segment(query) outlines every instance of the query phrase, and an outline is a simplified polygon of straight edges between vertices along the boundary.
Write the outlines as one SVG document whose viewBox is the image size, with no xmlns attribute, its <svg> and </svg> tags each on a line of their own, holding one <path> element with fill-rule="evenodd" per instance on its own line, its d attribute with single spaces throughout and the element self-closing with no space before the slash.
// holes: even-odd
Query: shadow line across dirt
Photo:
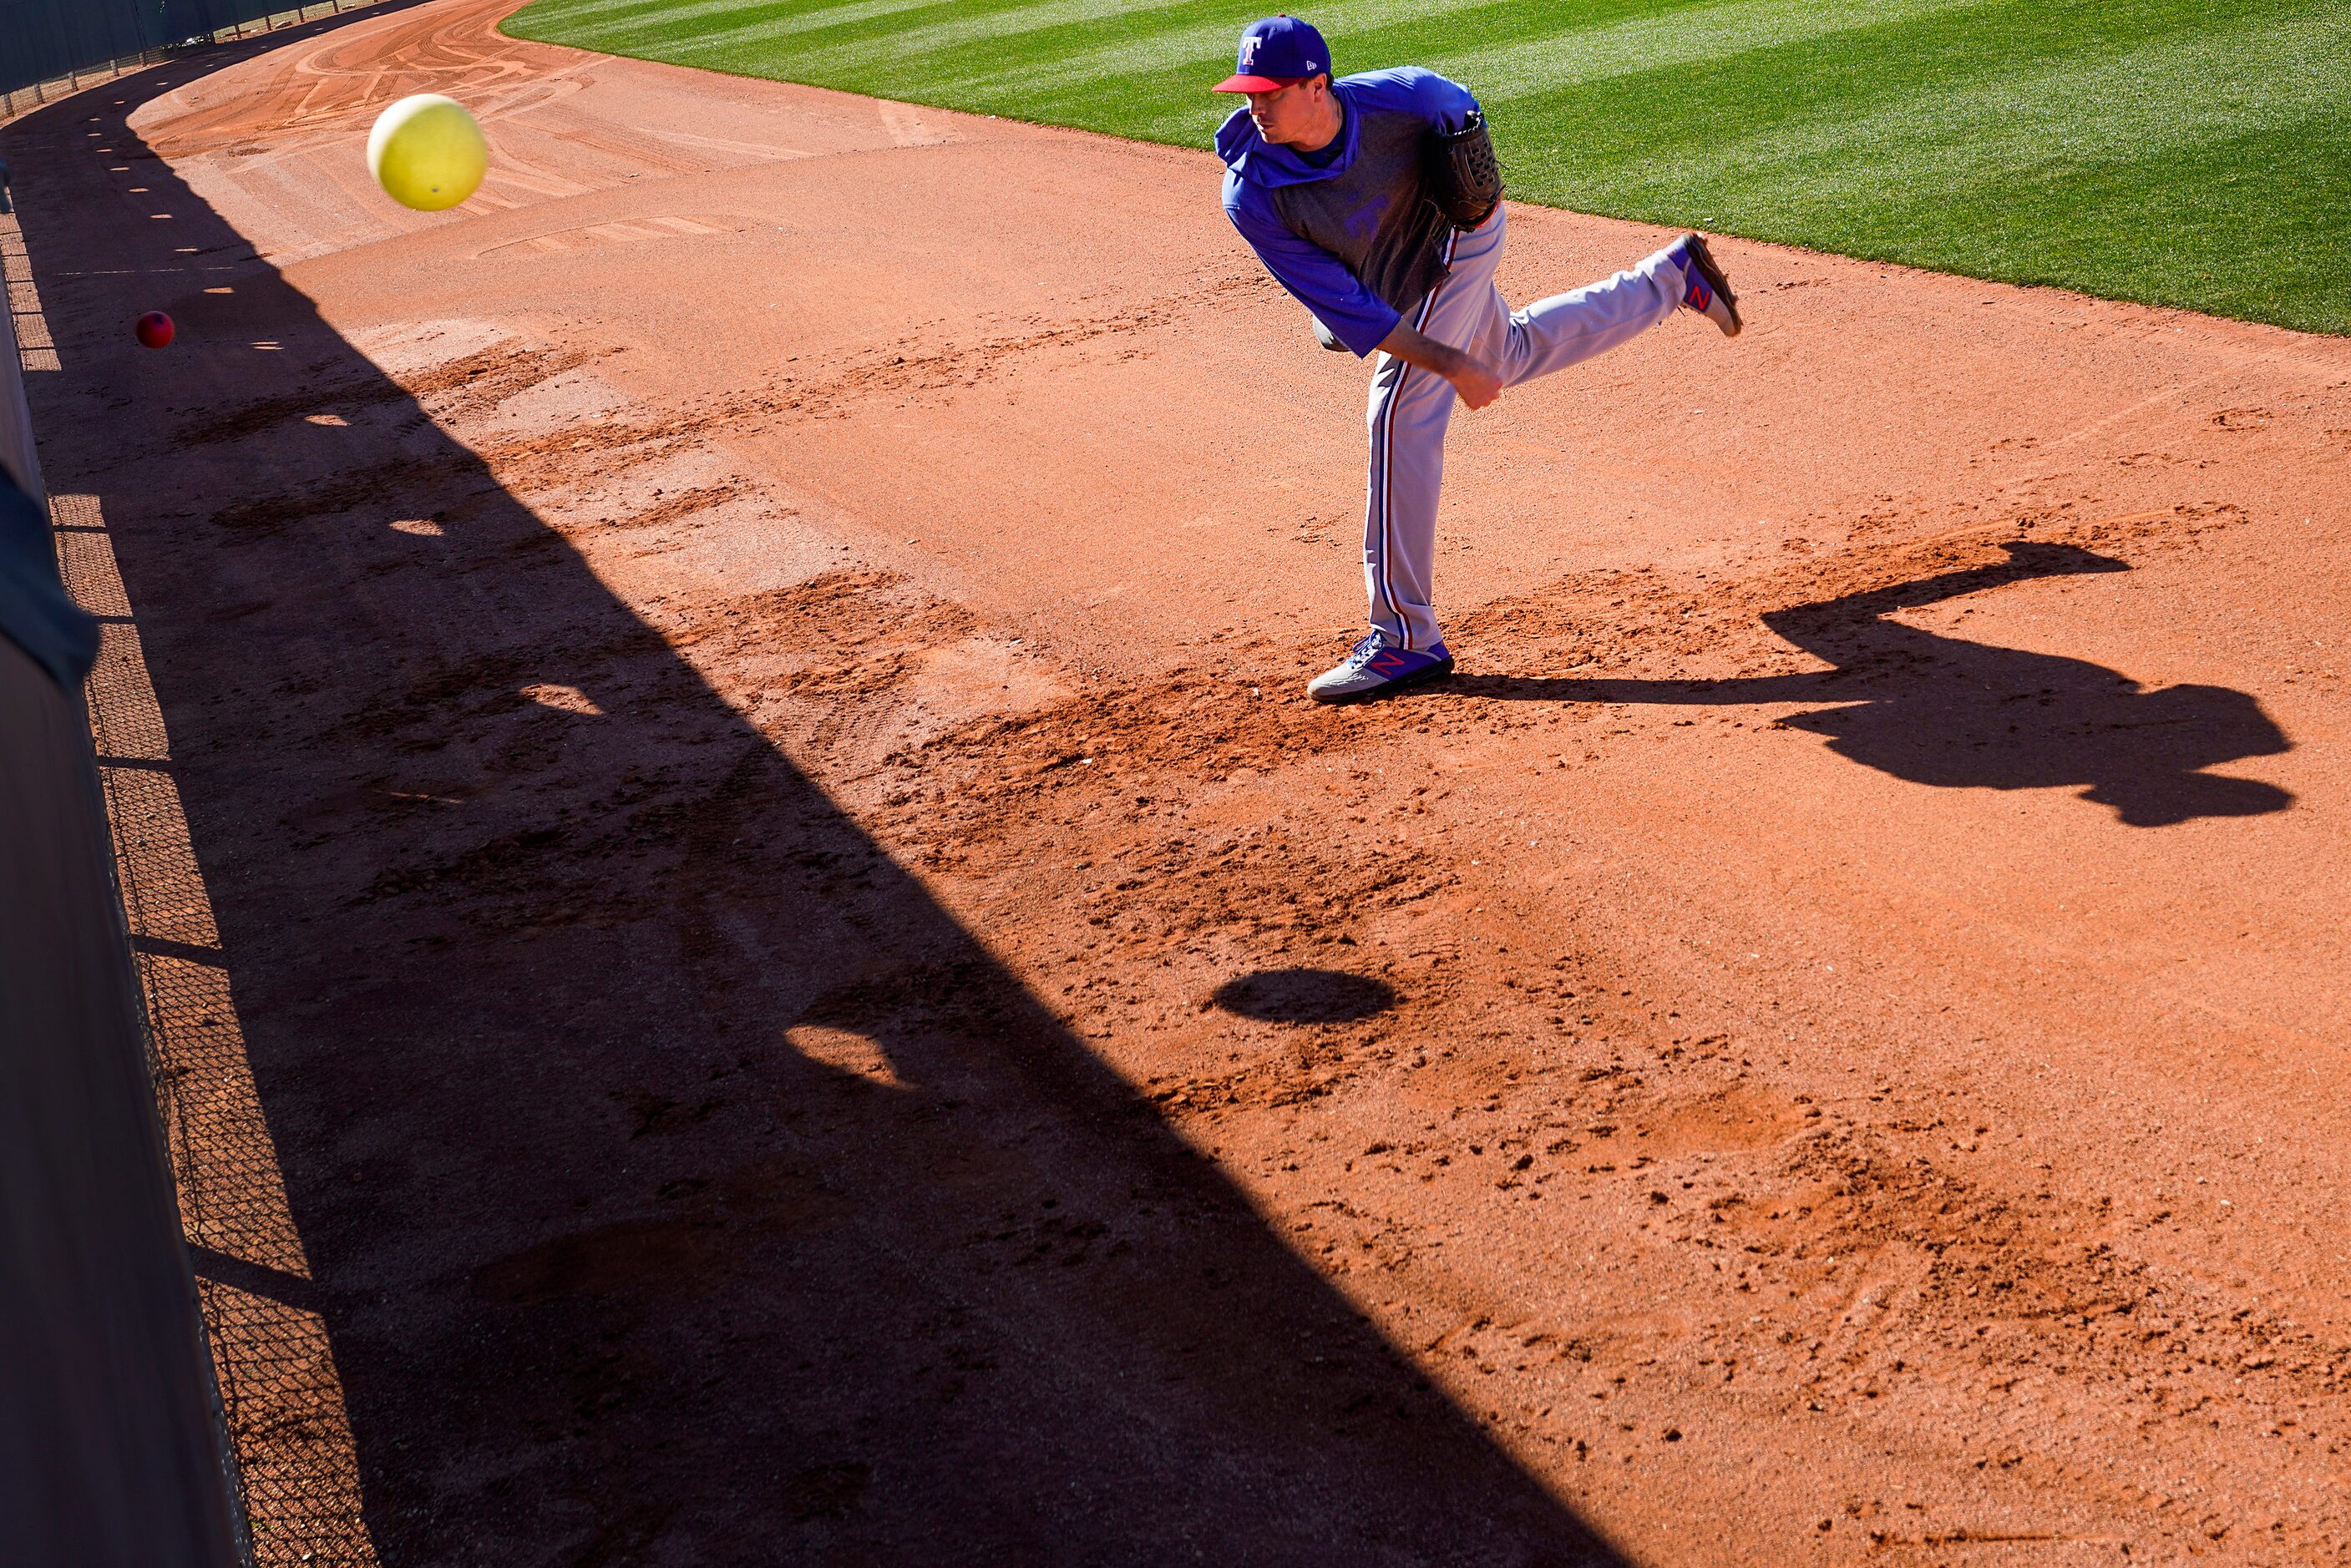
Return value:
<svg viewBox="0 0 2351 1568">
<path fill-rule="evenodd" d="M 2229 688 L 2189 684 L 2147 691 L 2120 672 L 2084 660 L 1967 641 L 1906 626 L 1888 615 L 2031 578 L 2129 570 L 2126 563 L 2072 545 L 2018 540 L 2005 545 L 2008 560 L 1763 615 L 1766 627 L 1835 668 L 1813 673 L 1705 681 L 1462 675 L 1442 690 L 1481 698 L 1593 703 L 1659 703 L 1693 706 L 1802 702 L 1841 704 L 1782 719 L 1783 726 L 1821 733 L 1838 754 L 1905 780 L 1941 787 L 2001 789 L 2079 787 L 2080 798 L 2109 806 L 2125 825 L 2154 828 L 2207 816 L 2252 815 L 2286 809 L 2294 796 L 2276 785 L 2204 771 L 2237 760 L 2284 753 L 2292 744 L 2252 695 Z"/>
<path fill-rule="evenodd" d="M 36 113 L 6 132 L 29 250 L 66 369 L 36 388 L 55 488 L 99 497 L 144 638 L 282 1168 L 344 1383 L 371 1536 L 387 1564 L 829 1562 L 1605 1564 L 1618 1558 L 1266 1226 L 1231 1186 L 602 583 L 577 554 L 326 323 L 129 130 L 141 103 L 259 45 L 178 61 Z M 181 322 L 170 358 L 124 348 L 131 317 L 160 306 Z M 541 681 L 577 689 L 596 711 L 559 711 L 517 696 Z M 208 1256 L 212 1276 L 266 1293 L 273 1272 Z M 434 540 L 390 524 L 436 518 Z"/>
</svg>

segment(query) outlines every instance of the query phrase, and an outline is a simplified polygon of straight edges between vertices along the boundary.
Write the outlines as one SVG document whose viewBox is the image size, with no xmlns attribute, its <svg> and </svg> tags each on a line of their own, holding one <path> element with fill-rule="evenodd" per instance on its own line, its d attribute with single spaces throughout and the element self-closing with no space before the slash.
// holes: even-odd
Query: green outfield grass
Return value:
<svg viewBox="0 0 2351 1568">
<path fill-rule="evenodd" d="M 1339 0 L 1299 8 L 1329 36 L 1340 71 L 1422 63 L 1468 84 L 1487 108 L 1515 197 L 1588 212 L 1691 226 L 2002 280 L 2049 284 L 2319 331 L 2351 332 L 2351 0 Z M 1229 68 L 1233 40 L 1265 0 L 536 0 L 505 25 L 520 37 L 1186 145 L 1202 146 L 1229 102 L 1203 90 Z"/>
</svg>

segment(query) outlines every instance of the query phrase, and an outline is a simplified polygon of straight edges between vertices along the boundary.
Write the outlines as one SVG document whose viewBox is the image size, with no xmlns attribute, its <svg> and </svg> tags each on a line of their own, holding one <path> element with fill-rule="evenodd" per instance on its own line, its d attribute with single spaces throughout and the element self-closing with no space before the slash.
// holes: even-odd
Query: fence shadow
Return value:
<svg viewBox="0 0 2351 1568">
<path fill-rule="evenodd" d="M 99 497 L 146 644 L 258 1085 L 313 1277 L 208 1256 L 211 1276 L 322 1314 L 340 1371 L 371 1535 L 386 1563 L 1123 1562 L 1560 1564 L 1618 1559 L 1259 1220 L 1237 1192 L 530 514 L 141 145 L 126 117 L 199 67 L 182 60 L 27 118 L 1 137 L 64 369 L 37 389 L 53 489 Z M 128 322 L 160 306 L 182 326 L 169 358 L 128 348 Z M 588 698 L 564 711 L 517 696 L 540 682 Z M 392 522 L 437 518 L 430 543 Z"/>
<path fill-rule="evenodd" d="M 2127 571 L 2127 564 L 2074 546 L 2018 540 L 2005 545 L 2007 560 L 1840 598 L 1770 612 L 1762 619 L 1772 630 L 1836 668 L 1812 674 L 1708 681 L 1674 681 L 1463 676 L 1445 690 L 1480 696 L 1561 701 L 1693 705 L 1837 702 L 1781 722 L 1827 737 L 1831 751 L 1907 781 L 1949 788 L 2074 788 L 2134 827 L 2167 826 L 2205 816 L 2252 815 L 2286 809 L 2294 797 L 2276 785 L 2206 772 L 2229 762 L 2287 752 L 2292 743 L 2251 694 L 2219 686 L 2180 685 L 2149 691 L 2119 672 L 2085 660 L 1970 642 L 1886 619 L 1893 613 L 2033 577 Z"/>
</svg>

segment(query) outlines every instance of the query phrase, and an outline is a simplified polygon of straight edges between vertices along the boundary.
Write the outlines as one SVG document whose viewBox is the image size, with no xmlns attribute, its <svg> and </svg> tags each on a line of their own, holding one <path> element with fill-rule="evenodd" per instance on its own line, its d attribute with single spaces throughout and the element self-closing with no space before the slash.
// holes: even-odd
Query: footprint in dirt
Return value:
<svg viewBox="0 0 2351 1568">
<path fill-rule="evenodd" d="M 1837 668 L 1817 673 L 1716 681 L 1462 678 L 1449 689 L 1461 694 L 1593 702 L 1711 705 L 1821 701 L 1839 704 L 1784 718 L 1783 725 L 1823 735 L 1838 754 L 1903 779 L 1940 787 L 2011 789 L 2079 787 L 2081 798 L 2109 806 L 2125 825 L 2152 828 L 2207 816 L 2252 815 L 2285 809 L 2294 797 L 2281 787 L 2205 771 L 2231 761 L 2285 753 L 2292 743 L 2251 694 L 2215 685 L 2181 685 L 2148 690 L 2119 672 L 2085 660 L 1961 640 L 1890 620 L 1891 614 L 2031 578 L 2130 570 L 2126 563 L 2069 545 L 2019 541 L 2004 544 L 2008 560 L 1764 615 L 1767 627 Z"/>
</svg>

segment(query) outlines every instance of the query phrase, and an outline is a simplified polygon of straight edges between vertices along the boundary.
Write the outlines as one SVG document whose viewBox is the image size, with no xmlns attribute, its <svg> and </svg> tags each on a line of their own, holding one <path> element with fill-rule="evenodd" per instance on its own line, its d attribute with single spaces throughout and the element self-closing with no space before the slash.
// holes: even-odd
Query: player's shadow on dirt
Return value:
<svg viewBox="0 0 2351 1568">
<path fill-rule="evenodd" d="M 1259 1218 L 1251 1203 L 600 579 L 574 550 L 333 328 L 127 128 L 128 113 L 194 73 L 183 61 L 38 113 L 6 132 L 31 259 L 65 369 L 35 387 L 52 489 L 99 498 L 170 727 L 176 786 L 215 906 L 225 965 L 310 1275 L 296 1288 L 257 1259 L 208 1253 L 210 1277 L 324 1319 L 376 1549 L 390 1567 L 713 1563 L 1614 1563 L 1620 1560 Z M 301 1457 L 335 1429 L 315 1366 L 232 1363 L 231 1406 L 259 1434 L 253 1504 L 272 1549 L 319 1544 Z M 708 647 L 763 612 L 705 586 L 679 639 Z M 227 1214 L 267 1197 L 267 1147 L 246 1170 L 210 1168 L 200 1201 Z M 180 319 L 168 358 L 127 346 L 128 322 L 158 306 Z M 508 396 L 572 363 L 496 362 Z"/>
<path fill-rule="evenodd" d="M 1836 668 L 1813 674 L 1707 681 L 1461 677 L 1448 689 L 1479 695 L 1579 702 L 1713 705 L 1824 701 L 1841 704 L 1786 717 L 1781 724 L 1824 735 L 1838 754 L 1906 780 L 1946 788 L 2075 788 L 2132 826 L 2164 826 L 2200 817 L 2249 815 L 2283 810 L 2294 799 L 2283 788 L 2205 771 L 2241 759 L 2285 753 L 2292 743 L 2250 694 L 2220 686 L 2183 685 L 2148 691 L 2117 671 L 2084 660 L 1976 643 L 1916 628 L 1887 618 L 1893 613 L 2033 577 L 2127 571 L 2126 564 L 2075 546 L 2022 541 L 2005 544 L 2006 561 L 1764 615 L 1767 627 Z"/>
<path fill-rule="evenodd" d="M 1262 1021 L 1296 1023 L 1326 1023 L 1358 1021 L 1388 1010 L 1396 1001 L 1393 987 L 1375 978 L 1329 970 L 1289 969 L 1256 971 L 1227 982 L 1214 993 L 1213 1001 L 1227 1012 Z"/>
</svg>

